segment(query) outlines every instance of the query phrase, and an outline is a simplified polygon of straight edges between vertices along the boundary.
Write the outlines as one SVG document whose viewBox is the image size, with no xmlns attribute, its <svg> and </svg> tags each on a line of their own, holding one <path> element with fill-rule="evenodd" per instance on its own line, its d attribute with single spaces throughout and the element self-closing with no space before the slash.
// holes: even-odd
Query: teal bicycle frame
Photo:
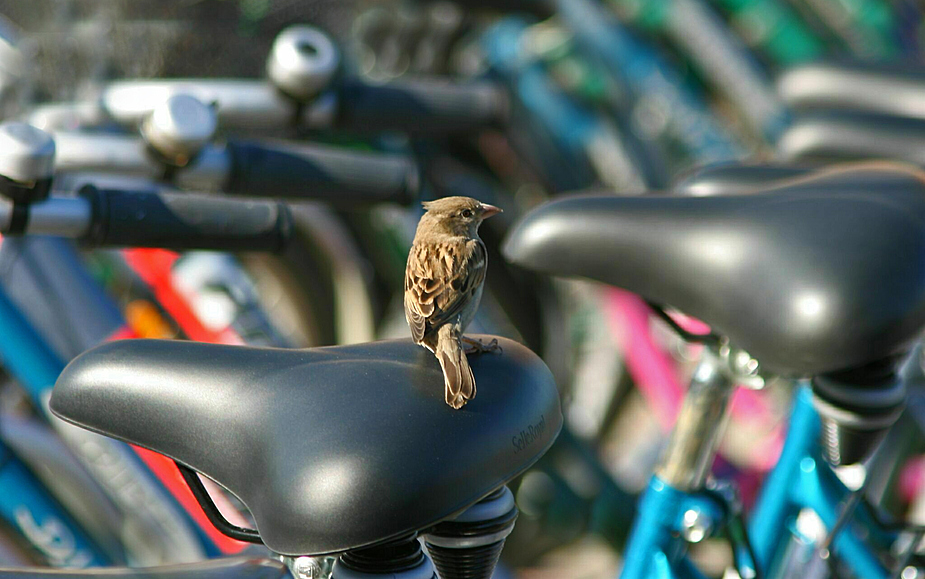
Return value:
<svg viewBox="0 0 925 579">
<path fill-rule="evenodd" d="M 703 362 L 695 374 L 677 426 L 659 468 L 644 494 L 626 551 L 623 579 L 701 578 L 705 576 L 687 558 L 687 545 L 714 534 L 727 520 L 736 500 L 703 488 L 733 387 L 731 378 L 716 371 L 716 359 Z M 767 478 L 748 525 L 750 540 L 744 537 L 731 541 L 741 575 L 755 577 L 757 568 L 765 578 L 779 570 L 791 541 L 800 539 L 810 553 L 824 547 L 818 542 L 826 540 L 801 535 L 795 522 L 802 511 L 812 510 L 828 531 L 839 529 L 829 548 L 838 561 L 858 576 L 868 579 L 886 579 L 889 575 L 870 547 L 872 541 L 887 548 L 898 534 L 879 527 L 864 509 L 855 509 L 853 513 L 860 524 L 836 527 L 843 510 L 853 495 L 823 459 L 819 440 L 820 420 L 812 402 L 812 392 L 808 386 L 800 385 L 795 397 L 787 439 L 778 463 Z M 867 534 L 865 541 L 856 533 L 859 527 Z M 712 363 L 714 372 L 703 375 Z"/>
</svg>

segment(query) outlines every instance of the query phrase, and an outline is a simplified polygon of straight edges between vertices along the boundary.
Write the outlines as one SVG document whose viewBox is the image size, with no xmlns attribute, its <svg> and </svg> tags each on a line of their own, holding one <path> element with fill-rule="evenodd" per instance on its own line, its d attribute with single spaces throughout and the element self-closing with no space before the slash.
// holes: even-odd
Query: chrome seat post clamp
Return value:
<svg viewBox="0 0 925 579">
<path fill-rule="evenodd" d="M 705 347 L 703 355 L 692 377 L 675 426 L 656 472 L 661 479 L 678 490 L 695 491 L 703 488 L 728 418 L 728 408 L 731 395 L 738 384 L 757 390 L 764 386 L 765 378 L 761 375 L 759 363 L 745 351 L 730 346 L 724 338 L 718 345 Z"/>
</svg>

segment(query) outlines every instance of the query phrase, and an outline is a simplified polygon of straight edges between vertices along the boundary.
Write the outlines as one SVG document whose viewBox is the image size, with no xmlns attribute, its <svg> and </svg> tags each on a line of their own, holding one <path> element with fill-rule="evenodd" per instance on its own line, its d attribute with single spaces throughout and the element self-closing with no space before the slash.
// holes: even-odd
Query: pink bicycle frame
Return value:
<svg viewBox="0 0 925 579">
<path fill-rule="evenodd" d="M 649 306 L 638 296 L 615 288 L 606 288 L 605 293 L 605 303 L 610 327 L 621 346 L 627 368 L 634 382 L 654 413 L 663 430 L 667 433 L 674 426 L 685 390 L 679 377 L 678 364 L 653 338 L 650 325 L 653 314 Z M 776 421 L 767 400 L 758 392 L 739 387 L 734 395 L 731 411 L 733 420 L 754 421 L 765 424 L 774 424 L 769 436 L 765 437 L 752 455 L 753 459 L 748 466 L 761 472 L 768 472 L 776 463 L 782 449 L 784 436 L 783 426 Z M 701 333 L 709 329 L 700 321 L 689 319 L 678 321 L 689 331 Z"/>
</svg>

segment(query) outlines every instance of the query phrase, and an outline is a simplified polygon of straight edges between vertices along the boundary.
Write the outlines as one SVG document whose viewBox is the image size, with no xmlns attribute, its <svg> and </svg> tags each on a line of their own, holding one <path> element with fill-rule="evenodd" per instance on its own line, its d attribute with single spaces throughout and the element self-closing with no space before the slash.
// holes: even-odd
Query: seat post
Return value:
<svg viewBox="0 0 925 579">
<path fill-rule="evenodd" d="M 687 492 L 702 488 L 711 467 L 721 435 L 726 426 L 730 396 L 736 386 L 724 356 L 712 348 L 704 348 L 704 354 L 692 377 L 676 423 L 656 471 L 659 478 L 676 489 Z"/>
</svg>

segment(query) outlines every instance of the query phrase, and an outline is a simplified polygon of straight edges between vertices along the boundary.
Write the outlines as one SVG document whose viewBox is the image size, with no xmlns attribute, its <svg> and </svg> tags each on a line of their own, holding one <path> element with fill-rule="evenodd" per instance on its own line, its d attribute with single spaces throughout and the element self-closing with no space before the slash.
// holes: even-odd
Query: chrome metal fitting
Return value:
<svg viewBox="0 0 925 579">
<path fill-rule="evenodd" d="M 718 348 L 718 355 L 723 362 L 725 368 L 733 382 L 744 387 L 757 390 L 763 388 L 766 382 L 766 377 L 762 375 L 759 362 L 746 351 L 732 346 L 725 338 Z"/>
<path fill-rule="evenodd" d="M 326 90 L 340 69 L 341 59 L 339 49 L 327 34 L 316 28 L 305 25 L 296 25 L 285 29 L 276 38 L 272 46 L 267 63 L 267 73 L 271 82 L 284 93 L 301 102 L 308 102 Z"/>
<path fill-rule="evenodd" d="M 51 135 L 31 125 L 20 122 L 5 122 L 0 125 L 0 175 L 12 181 L 25 184 L 33 183 L 48 179 L 53 176 L 55 155 L 55 144 Z"/>
<path fill-rule="evenodd" d="M 166 162 L 175 166 L 185 166 L 215 137 L 218 121 L 216 111 L 210 106 L 191 95 L 185 94 L 175 94 L 170 96 L 153 110 L 142 122 L 140 129 L 141 135 L 152 149 Z"/>
<path fill-rule="evenodd" d="M 16 203 L 28 203 L 45 200 L 48 196 L 53 179 L 56 147 L 51 135 L 31 125 L 19 122 L 5 122 L 0 125 L 0 195 Z M 21 220 L 14 228 L 20 233 L 26 222 Z"/>
<path fill-rule="evenodd" d="M 681 535 L 687 542 L 694 543 L 698 543 L 712 534 L 714 527 L 714 522 L 711 516 L 699 509 L 695 508 L 690 508 L 683 514 L 681 522 Z"/>
<path fill-rule="evenodd" d="M 726 421 L 729 403 L 737 381 L 737 375 L 729 369 L 729 357 L 707 346 L 703 352 L 701 359 L 693 374 L 674 428 L 656 471 L 659 477 L 674 488 L 685 491 L 699 490 L 706 482 Z"/>
<path fill-rule="evenodd" d="M 334 558 L 330 557 L 289 556 L 279 555 L 279 560 L 287 566 L 295 579 L 327 579 L 331 576 Z"/>
</svg>

